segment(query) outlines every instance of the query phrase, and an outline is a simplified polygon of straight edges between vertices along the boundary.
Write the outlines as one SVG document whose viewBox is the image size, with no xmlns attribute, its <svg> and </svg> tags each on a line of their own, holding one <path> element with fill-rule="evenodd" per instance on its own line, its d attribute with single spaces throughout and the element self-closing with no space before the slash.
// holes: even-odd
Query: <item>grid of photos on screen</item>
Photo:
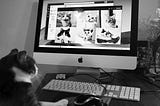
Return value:
<svg viewBox="0 0 160 106">
<path fill-rule="evenodd" d="M 65 10 L 57 9 L 55 12 L 55 8 L 51 8 L 50 6 L 50 15 L 48 27 L 48 37 L 47 39 L 56 41 L 55 42 L 55 43 L 64 44 L 78 44 L 82 46 L 93 45 L 93 46 L 97 45 L 112 44 L 120 44 L 121 42 L 121 24 L 122 8 L 116 8 L 115 5 L 112 9 L 112 7 L 106 7 L 106 9 L 90 10 L 80 10 L 82 9 L 76 10 Z"/>
</svg>

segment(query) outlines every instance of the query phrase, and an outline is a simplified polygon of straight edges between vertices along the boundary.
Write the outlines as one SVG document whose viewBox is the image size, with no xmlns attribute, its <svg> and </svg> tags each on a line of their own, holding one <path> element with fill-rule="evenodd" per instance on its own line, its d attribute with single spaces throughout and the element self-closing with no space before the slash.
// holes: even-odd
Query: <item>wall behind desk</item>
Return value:
<svg viewBox="0 0 160 106">
<path fill-rule="evenodd" d="M 34 40 L 36 27 L 37 12 L 38 4 L 38 0 L 0 0 L 0 57 L 1 57 L 7 54 L 11 49 L 16 48 L 21 49 L 19 50 L 24 50 L 24 49 L 28 51 L 29 55 L 32 55 L 33 51 Z M 160 7 L 160 0 L 139 0 L 139 20 L 150 17 L 155 17 L 155 12 L 156 8 Z M 40 68 L 40 72 L 57 72 L 59 68 L 58 66 L 43 65 L 39 65 Z M 145 40 L 146 38 L 147 37 L 142 34 L 144 32 L 139 32 L 138 35 L 138 40 Z M 62 71 L 66 72 L 65 68 L 66 69 L 70 68 L 68 69 L 72 72 L 74 69 L 75 68 L 67 67 L 62 67 Z M 60 0 L 63 1 L 65 0 Z"/>
<path fill-rule="evenodd" d="M 13 48 L 17 48 L 23 50 L 23 49 L 27 49 L 31 53 L 33 49 L 33 44 L 35 29 L 36 24 L 37 8 L 37 4 L 38 0 L 0 0 L 0 57 L 5 55 Z"/>
</svg>

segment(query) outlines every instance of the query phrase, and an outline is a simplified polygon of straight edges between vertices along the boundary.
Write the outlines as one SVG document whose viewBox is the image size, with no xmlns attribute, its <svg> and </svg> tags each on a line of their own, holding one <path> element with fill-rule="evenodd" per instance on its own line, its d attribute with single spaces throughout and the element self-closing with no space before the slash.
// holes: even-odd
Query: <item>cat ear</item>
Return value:
<svg viewBox="0 0 160 106">
<path fill-rule="evenodd" d="M 70 31 L 70 28 L 68 28 L 67 31 Z"/>
<path fill-rule="evenodd" d="M 25 51 L 20 51 L 17 56 L 17 61 L 18 59 L 19 63 L 22 63 L 26 61 L 27 56 L 27 52 Z"/>
<path fill-rule="evenodd" d="M 92 28 L 91 33 L 93 33 L 93 29 Z"/>
<path fill-rule="evenodd" d="M 68 14 L 70 19 L 71 16 L 71 13 Z"/>
<path fill-rule="evenodd" d="M 10 55 L 18 54 L 18 49 L 16 47 L 14 50 L 13 48 L 9 54 Z"/>
<path fill-rule="evenodd" d="M 60 31 L 63 31 L 63 28 L 61 28 Z"/>
<path fill-rule="evenodd" d="M 105 31 L 103 28 L 101 33 L 104 33 Z"/>
</svg>

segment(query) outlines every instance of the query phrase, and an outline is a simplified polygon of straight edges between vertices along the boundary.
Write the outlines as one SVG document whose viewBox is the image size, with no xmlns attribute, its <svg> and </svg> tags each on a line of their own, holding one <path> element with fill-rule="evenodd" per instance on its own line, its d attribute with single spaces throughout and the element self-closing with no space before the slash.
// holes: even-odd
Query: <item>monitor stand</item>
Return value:
<svg viewBox="0 0 160 106">
<path fill-rule="evenodd" d="M 98 83 L 106 83 L 104 84 L 109 83 L 111 83 L 113 80 L 113 76 L 109 73 L 107 72 L 116 72 L 114 68 L 114 70 L 110 69 L 112 70 L 108 69 L 106 70 L 105 68 L 105 70 L 101 68 L 86 67 L 78 67 L 76 70 L 75 76 L 72 78 L 75 80 L 81 81 L 85 82 L 85 81 L 89 82 Z"/>
<path fill-rule="evenodd" d="M 78 67 L 76 71 L 76 74 L 82 74 L 86 75 L 84 74 L 93 76 L 95 77 L 98 78 L 100 77 L 100 68 L 84 67 Z"/>
<path fill-rule="evenodd" d="M 111 71 L 111 73 L 119 71 L 116 69 L 105 69 L 101 68 L 89 67 L 78 67 L 76 70 L 76 75 L 83 75 L 78 77 L 80 78 L 78 79 L 84 80 L 85 78 L 86 77 L 81 77 L 84 76 L 91 77 L 95 79 L 100 81 L 101 83 L 105 83 L 112 82 L 110 81 L 114 78 L 113 77 L 110 73 Z"/>
</svg>

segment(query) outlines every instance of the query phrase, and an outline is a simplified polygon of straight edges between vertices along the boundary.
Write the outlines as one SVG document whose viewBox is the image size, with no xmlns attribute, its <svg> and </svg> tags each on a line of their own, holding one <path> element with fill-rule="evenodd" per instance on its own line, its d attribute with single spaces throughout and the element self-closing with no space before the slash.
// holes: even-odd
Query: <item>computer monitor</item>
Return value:
<svg viewBox="0 0 160 106">
<path fill-rule="evenodd" d="M 138 0 L 122 0 L 104 1 L 100 1 L 92 0 L 94 1 L 80 0 L 40 0 L 39 3 L 38 9 L 37 24 L 34 51 L 33 55 L 38 64 L 64 65 L 66 66 L 89 67 L 101 68 L 114 69 L 135 69 L 137 65 L 137 50 L 136 46 L 137 40 L 137 34 L 138 12 Z"/>
</svg>

